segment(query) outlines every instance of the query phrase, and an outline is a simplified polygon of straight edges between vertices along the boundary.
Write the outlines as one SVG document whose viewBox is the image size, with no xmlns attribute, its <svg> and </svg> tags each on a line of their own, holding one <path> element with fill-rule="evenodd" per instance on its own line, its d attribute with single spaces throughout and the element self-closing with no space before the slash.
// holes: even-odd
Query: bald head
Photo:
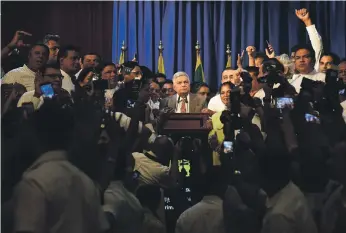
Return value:
<svg viewBox="0 0 346 233">
<path fill-rule="evenodd" d="M 227 69 L 225 69 L 222 73 L 222 78 L 221 83 L 230 82 L 236 85 L 238 85 L 240 82 L 240 74 L 238 70 L 234 70 L 229 68 Z"/>
</svg>

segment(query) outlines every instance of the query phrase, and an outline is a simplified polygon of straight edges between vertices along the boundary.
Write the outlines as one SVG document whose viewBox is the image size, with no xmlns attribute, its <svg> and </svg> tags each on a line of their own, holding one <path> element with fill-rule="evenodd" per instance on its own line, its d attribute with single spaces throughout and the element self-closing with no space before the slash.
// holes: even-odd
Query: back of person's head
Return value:
<svg viewBox="0 0 346 233">
<path fill-rule="evenodd" d="M 267 55 L 265 53 L 261 52 L 256 52 L 255 55 L 255 59 L 260 58 L 264 59 L 264 61 L 268 59 L 269 59 Z"/>
<path fill-rule="evenodd" d="M 71 107 L 62 104 L 59 100 L 55 99 L 49 100 L 48 98 L 41 107 L 34 115 L 34 123 L 37 133 L 40 142 L 44 150 L 66 150 L 69 145 L 74 127 L 74 116 Z"/>
<path fill-rule="evenodd" d="M 61 47 L 58 53 L 58 55 L 57 59 L 59 63 L 61 58 L 66 58 L 68 56 L 68 52 L 70 51 L 74 51 L 79 53 L 80 52 L 80 48 L 76 46 L 72 45 L 68 45 Z"/>
<path fill-rule="evenodd" d="M 157 73 L 153 76 L 156 78 L 160 78 L 161 77 L 165 79 L 167 79 L 166 75 L 162 73 Z"/>
<path fill-rule="evenodd" d="M 174 151 L 174 146 L 173 142 L 168 136 L 164 135 L 158 135 L 152 144 L 150 144 L 151 151 L 154 153 L 163 164 L 167 164 L 171 158 L 172 155 Z"/>
<path fill-rule="evenodd" d="M 136 194 L 137 197 L 143 207 L 146 207 L 155 212 L 158 207 L 160 203 L 161 198 L 161 194 L 160 187 L 155 185 L 142 185 L 137 189 Z"/>
<path fill-rule="evenodd" d="M 291 160 L 290 156 L 288 152 L 285 148 L 281 147 L 276 147 L 272 146 L 267 148 L 266 150 L 259 159 L 260 169 L 261 174 L 263 182 L 263 189 L 269 194 L 267 195 L 272 195 L 283 188 L 290 180 L 290 176 Z"/>
<path fill-rule="evenodd" d="M 226 175 L 221 167 L 222 166 L 213 166 L 209 168 L 208 168 L 204 176 L 205 185 L 204 186 L 204 194 L 207 195 L 214 195 L 219 197 L 223 200 L 225 192 L 227 188 L 226 178 L 225 180 Z"/>
<path fill-rule="evenodd" d="M 60 41 L 60 37 L 59 35 L 47 34 L 43 39 L 43 43 L 46 44 L 50 41 L 52 40 L 53 41 L 58 42 Z"/>
</svg>

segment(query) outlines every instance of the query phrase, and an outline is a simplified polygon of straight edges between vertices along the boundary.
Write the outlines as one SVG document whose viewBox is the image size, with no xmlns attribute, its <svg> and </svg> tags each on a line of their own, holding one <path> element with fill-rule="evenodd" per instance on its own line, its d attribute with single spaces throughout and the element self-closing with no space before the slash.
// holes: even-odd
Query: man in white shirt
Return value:
<svg viewBox="0 0 346 233">
<path fill-rule="evenodd" d="M 295 10 L 296 15 L 299 19 L 303 21 L 306 27 L 312 47 L 315 52 L 315 62 L 314 69 L 319 72 L 319 63 L 323 50 L 322 38 L 321 37 L 317 31 L 315 25 L 313 24 L 308 11 L 304 8 L 299 10 Z"/>
<path fill-rule="evenodd" d="M 176 113 L 200 113 L 204 107 L 206 100 L 202 98 L 195 94 L 190 93 L 190 83 L 189 76 L 184 72 L 181 71 L 174 74 L 173 79 L 173 87 L 177 94 L 166 98 L 161 101 L 160 105 L 160 109 L 167 107 L 174 109 Z"/>
<path fill-rule="evenodd" d="M 24 85 L 27 91 L 31 91 L 35 89 L 34 81 L 35 79 L 35 73 L 41 69 L 47 63 L 49 54 L 49 50 L 47 46 L 43 44 L 34 44 L 29 51 L 28 59 L 28 63 L 22 67 L 17 68 L 10 71 L 3 77 L 2 82 L 4 84 L 11 84 L 18 83 Z"/>
<path fill-rule="evenodd" d="M 80 56 L 79 53 L 80 53 L 78 48 L 74 46 L 68 46 L 61 48 L 58 55 L 58 60 L 60 64 L 60 66 L 61 72 L 64 77 L 62 81 L 62 88 L 69 92 L 71 95 L 71 91 L 75 91 L 74 83 L 76 80 L 75 74 L 79 69 L 79 60 Z"/>
<path fill-rule="evenodd" d="M 279 149 L 269 148 L 260 159 L 260 163 L 262 182 L 262 187 L 269 197 L 266 204 L 267 210 L 263 220 L 262 233 L 267 233 L 290 232 L 301 233 L 305 232 L 314 233 L 318 233 L 313 217 L 303 193 L 301 191 L 290 179 L 290 169 L 291 159 L 289 154 L 283 149 Z"/>
<path fill-rule="evenodd" d="M 78 78 L 79 75 L 82 69 L 92 67 L 97 67 L 100 63 L 101 59 L 100 55 L 99 55 L 95 53 L 87 53 L 81 58 L 80 59 L 80 65 L 81 69 L 74 75 Z"/>
<path fill-rule="evenodd" d="M 239 84 L 240 80 L 240 72 L 237 70 L 232 69 L 230 68 L 226 68 L 222 73 L 221 85 L 222 84 L 226 82 L 230 82 L 236 85 Z M 221 100 L 220 94 L 218 94 L 209 100 L 208 109 L 214 112 L 220 112 L 224 110 L 225 110 L 225 105 Z"/>
<path fill-rule="evenodd" d="M 317 72 L 314 68 L 315 60 L 314 61 L 315 57 L 314 51 L 310 46 L 306 45 L 301 45 L 303 46 L 297 46 L 296 49 L 294 59 L 296 72 L 293 76 L 289 81 L 289 82 L 295 89 L 298 94 L 299 94 L 301 88 L 301 84 L 304 77 L 305 78 L 315 81 L 325 82 L 325 75 L 326 74 Z M 265 97 L 265 93 L 264 93 L 263 89 L 260 89 L 255 95 L 255 97 L 262 99 Z M 279 84 L 275 84 L 273 88 L 277 88 L 281 85 Z"/>
<path fill-rule="evenodd" d="M 224 233 L 225 231 L 223 209 L 223 198 L 227 188 L 227 186 L 222 183 L 222 175 L 220 167 L 212 167 L 210 173 L 211 174 L 206 175 L 207 179 L 206 184 L 207 190 L 206 194 L 200 202 L 183 212 L 178 219 L 176 226 L 175 233 L 209 233 L 211 232 Z"/>
<path fill-rule="evenodd" d="M 57 64 L 47 64 L 44 69 L 42 75 L 37 74 L 38 76 L 36 77 L 35 84 L 35 90 L 24 93 L 19 100 L 17 104 L 17 107 L 21 107 L 25 103 L 33 103 L 34 109 L 36 110 L 40 108 L 44 102 L 44 94 L 41 89 L 41 84 L 51 84 L 52 87 L 54 91 L 54 94 L 58 94 L 59 96 L 62 92 L 63 93 L 67 94 L 66 91 L 61 88 L 62 84 L 62 81 L 63 77 Z"/>
</svg>

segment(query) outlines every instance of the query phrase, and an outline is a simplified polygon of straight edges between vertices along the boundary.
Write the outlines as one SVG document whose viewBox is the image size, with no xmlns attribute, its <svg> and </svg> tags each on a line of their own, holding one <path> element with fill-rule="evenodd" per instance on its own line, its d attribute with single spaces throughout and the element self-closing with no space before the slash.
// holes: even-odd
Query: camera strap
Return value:
<svg viewBox="0 0 346 233">
<path fill-rule="evenodd" d="M 154 156 L 147 152 L 144 153 L 145 156 L 153 161 L 161 164 L 161 163 L 158 158 Z"/>
</svg>

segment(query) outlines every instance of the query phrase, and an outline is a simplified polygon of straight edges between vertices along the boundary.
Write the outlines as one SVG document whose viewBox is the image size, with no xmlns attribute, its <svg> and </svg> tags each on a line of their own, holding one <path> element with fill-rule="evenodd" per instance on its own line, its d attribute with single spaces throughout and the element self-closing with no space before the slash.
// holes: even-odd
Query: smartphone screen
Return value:
<svg viewBox="0 0 346 233">
<path fill-rule="evenodd" d="M 307 122 L 311 122 L 318 123 L 319 125 L 320 121 L 318 117 L 311 114 L 306 113 L 305 116 L 306 123 Z"/>
<path fill-rule="evenodd" d="M 286 107 L 292 109 L 293 109 L 294 105 L 293 100 L 292 98 L 284 97 L 279 97 L 281 98 L 276 98 L 276 108 L 281 109 L 282 109 Z"/>
<path fill-rule="evenodd" d="M 224 153 L 228 153 L 233 152 L 233 142 L 231 141 L 224 141 L 223 143 L 224 149 Z"/>
<path fill-rule="evenodd" d="M 51 84 L 44 84 L 40 86 L 40 88 L 43 94 L 43 97 L 50 98 L 52 98 L 54 95 L 54 91 Z"/>
</svg>

